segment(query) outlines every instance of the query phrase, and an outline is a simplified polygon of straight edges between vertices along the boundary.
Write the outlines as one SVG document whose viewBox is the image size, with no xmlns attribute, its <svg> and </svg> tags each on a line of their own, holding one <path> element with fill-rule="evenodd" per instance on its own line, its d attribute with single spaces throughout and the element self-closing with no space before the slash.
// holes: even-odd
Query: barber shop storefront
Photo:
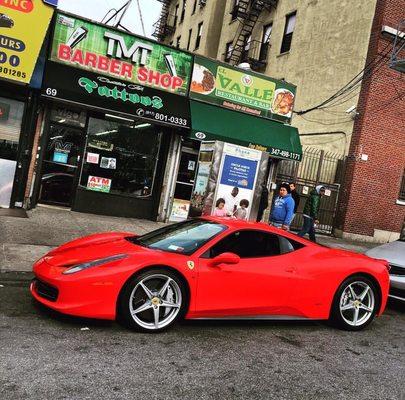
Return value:
<svg viewBox="0 0 405 400">
<path fill-rule="evenodd" d="M 35 189 L 36 203 L 68 207 L 75 211 L 150 219 L 156 220 L 162 191 L 163 178 L 170 147 L 173 140 L 187 135 L 190 128 L 190 111 L 187 96 L 192 64 L 192 56 L 172 48 L 67 14 L 57 14 L 53 36 L 52 49 L 47 63 L 42 95 L 45 114 Z"/>
<path fill-rule="evenodd" d="M 32 203 L 67 207 L 75 211 L 167 221 L 181 221 L 191 216 L 213 214 L 217 199 L 237 192 L 238 203 L 230 214 L 242 203 L 244 207 L 242 214 L 247 219 L 255 219 L 262 184 L 270 182 L 271 172 L 279 159 L 300 160 L 302 151 L 297 129 L 290 126 L 295 90 L 293 85 L 198 56 L 71 15 L 57 13 L 41 94 L 43 118 Z"/>
</svg>

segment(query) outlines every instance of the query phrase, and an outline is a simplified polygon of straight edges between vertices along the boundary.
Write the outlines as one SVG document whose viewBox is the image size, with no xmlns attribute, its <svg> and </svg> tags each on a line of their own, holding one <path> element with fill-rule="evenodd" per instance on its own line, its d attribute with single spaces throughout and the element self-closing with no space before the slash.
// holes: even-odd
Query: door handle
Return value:
<svg viewBox="0 0 405 400">
<path fill-rule="evenodd" d="M 296 267 L 294 266 L 287 266 L 285 269 L 285 271 L 291 273 L 295 273 L 296 271 Z"/>
</svg>

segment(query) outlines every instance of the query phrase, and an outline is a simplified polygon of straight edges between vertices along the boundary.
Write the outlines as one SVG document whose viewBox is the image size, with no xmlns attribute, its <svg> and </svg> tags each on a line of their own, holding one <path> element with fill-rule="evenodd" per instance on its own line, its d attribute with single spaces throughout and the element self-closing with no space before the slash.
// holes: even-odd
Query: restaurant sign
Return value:
<svg viewBox="0 0 405 400">
<path fill-rule="evenodd" d="M 190 115 L 188 98 L 170 93 L 112 78 L 107 76 L 72 68 L 53 62 L 48 62 L 41 94 L 50 98 L 66 100 L 76 104 L 94 107 L 105 110 L 111 110 L 147 119 L 163 124 L 186 128 L 190 127 Z"/>
<path fill-rule="evenodd" d="M 192 65 L 192 55 L 180 51 L 140 37 L 109 27 L 68 15 L 59 13 L 57 14 L 50 59 L 69 66 L 100 73 L 113 78 L 117 78 L 131 83 L 145 86 L 185 96 L 188 92 Z"/>
<path fill-rule="evenodd" d="M 207 102 L 240 112 L 271 119 L 290 124 L 294 103 L 296 90 L 295 86 L 283 81 L 279 81 L 251 71 L 243 70 L 199 56 L 196 56 L 193 70 L 192 81 L 190 88 L 190 98 Z"/>
</svg>

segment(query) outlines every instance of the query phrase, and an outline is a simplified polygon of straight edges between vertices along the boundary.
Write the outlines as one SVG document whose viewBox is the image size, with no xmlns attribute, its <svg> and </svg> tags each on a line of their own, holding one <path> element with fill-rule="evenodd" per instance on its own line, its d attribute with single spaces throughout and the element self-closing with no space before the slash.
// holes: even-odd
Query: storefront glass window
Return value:
<svg viewBox="0 0 405 400">
<path fill-rule="evenodd" d="M 151 196 L 160 144 L 160 134 L 157 127 L 143 121 L 137 122 L 131 126 L 120 123 L 94 118 L 90 118 L 89 122 L 87 143 L 81 178 L 80 185 L 90 190 L 137 197 Z"/>
</svg>

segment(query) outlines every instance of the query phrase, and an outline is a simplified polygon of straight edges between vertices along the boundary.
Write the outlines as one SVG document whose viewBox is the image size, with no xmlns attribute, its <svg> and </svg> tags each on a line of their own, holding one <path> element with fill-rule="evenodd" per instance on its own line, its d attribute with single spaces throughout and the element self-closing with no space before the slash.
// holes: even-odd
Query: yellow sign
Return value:
<svg viewBox="0 0 405 400">
<path fill-rule="evenodd" d="M 271 107 L 276 87 L 276 83 L 251 75 L 248 71 L 243 72 L 219 66 L 217 70 L 216 85 L 216 96 L 251 107 L 268 111 Z"/>
<path fill-rule="evenodd" d="M 42 0 L 0 0 L 0 78 L 26 83 L 30 82 L 47 29 L 53 13 L 53 8 L 44 4 Z"/>
</svg>

